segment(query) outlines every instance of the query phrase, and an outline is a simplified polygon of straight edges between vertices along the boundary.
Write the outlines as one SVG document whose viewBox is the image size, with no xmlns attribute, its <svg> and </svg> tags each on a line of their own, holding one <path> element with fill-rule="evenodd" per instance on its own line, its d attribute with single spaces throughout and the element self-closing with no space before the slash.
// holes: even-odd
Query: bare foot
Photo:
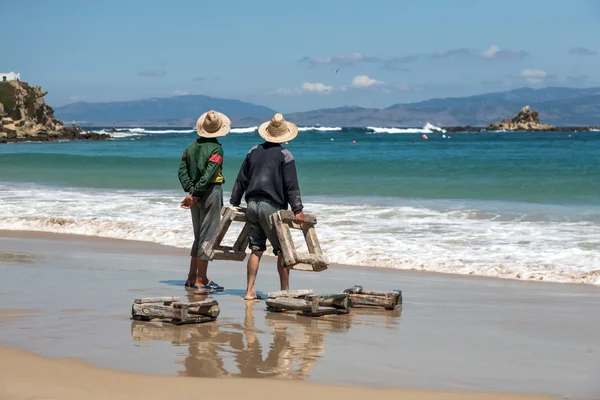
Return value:
<svg viewBox="0 0 600 400">
<path fill-rule="evenodd" d="M 244 300 L 261 300 L 262 298 L 255 293 L 247 293 L 244 298 Z"/>
</svg>

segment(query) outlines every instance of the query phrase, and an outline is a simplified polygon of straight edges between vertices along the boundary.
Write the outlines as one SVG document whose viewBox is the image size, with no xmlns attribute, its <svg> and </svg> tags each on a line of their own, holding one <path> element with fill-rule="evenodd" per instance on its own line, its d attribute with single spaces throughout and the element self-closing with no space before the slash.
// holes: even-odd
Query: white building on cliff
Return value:
<svg viewBox="0 0 600 400">
<path fill-rule="evenodd" d="M 20 81 L 20 73 L 11 72 L 5 73 L 0 72 L 0 81 L 13 81 L 15 80 Z"/>
</svg>

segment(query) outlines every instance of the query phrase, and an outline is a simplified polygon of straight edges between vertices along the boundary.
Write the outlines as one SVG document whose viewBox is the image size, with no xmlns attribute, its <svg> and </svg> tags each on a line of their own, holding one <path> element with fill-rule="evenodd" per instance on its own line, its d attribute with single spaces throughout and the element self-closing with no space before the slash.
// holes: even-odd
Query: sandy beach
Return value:
<svg viewBox="0 0 600 400">
<path fill-rule="evenodd" d="M 177 295 L 190 300 L 203 298 L 183 289 L 188 259 L 186 250 L 148 243 L 66 235 L 0 231 L 0 347 L 0 399 L 48 398 L 162 398 L 193 393 L 195 387 L 202 395 L 243 396 L 251 389 L 262 398 L 318 396 L 356 398 L 375 395 L 379 398 L 452 399 L 532 398 L 545 395 L 549 398 L 600 399 L 600 317 L 600 289 L 591 285 L 517 281 L 455 275 L 333 265 L 324 273 L 293 272 L 292 288 L 310 288 L 319 293 L 338 292 L 357 283 L 374 290 L 402 289 L 405 305 L 396 311 L 353 310 L 350 315 L 314 319 L 266 312 L 264 302 L 244 302 L 245 263 L 217 262 L 211 264 L 209 276 L 227 288 L 223 293 L 213 295 L 222 308 L 217 323 L 178 327 L 130 320 L 131 302 L 137 297 Z M 257 288 L 264 293 L 278 289 L 278 278 L 271 258 L 262 264 Z M 202 379 L 236 377 L 275 379 L 220 381 Z"/>
</svg>

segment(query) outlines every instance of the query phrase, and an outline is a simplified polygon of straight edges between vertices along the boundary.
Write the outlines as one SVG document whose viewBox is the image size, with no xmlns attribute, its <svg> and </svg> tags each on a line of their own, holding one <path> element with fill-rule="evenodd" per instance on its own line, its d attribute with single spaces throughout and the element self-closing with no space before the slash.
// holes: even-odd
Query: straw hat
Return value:
<svg viewBox="0 0 600 400">
<path fill-rule="evenodd" d="M 229 133 L 231 126 L 231 121 L 227 116 L 219 112 L 212 110 L 210 110 L 199 117 L 196 124 L 196 129 L 199 136 L 206 138 L 214 138 L 224 136 Z"/>
<path fill-rule="evenodd" d="M 286 121 L 281 113 L 276 113 L 270 121 L 265 122 L 259 126 L 258 131 L 260 136 L 268 142 L 275 143 L 283 143 L 292 140 L 298 135 L 298 127 L 293 123 Z"/>
</svg>

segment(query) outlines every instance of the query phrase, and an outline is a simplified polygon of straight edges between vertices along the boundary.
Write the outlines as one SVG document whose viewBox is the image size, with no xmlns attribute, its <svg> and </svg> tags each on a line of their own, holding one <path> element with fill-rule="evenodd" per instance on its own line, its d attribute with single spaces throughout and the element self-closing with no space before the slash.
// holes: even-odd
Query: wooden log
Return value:
<svg viewBox="0 0 600 400">
<path fill-rule="evenodd" d="M 295 298 L 301 297 L 314 294 L 312 293 L 314 292 L 310 289 L 300 289 L 296 290 L 284 290 L 272 292 L 268 293 L 268 298 L 288 297 Z"/>
<path fill-rule="evenodd" d="M 295 215 L 293 211 L 289 210 L 281 210 L 277 212 L 280 216 L 283 222 L 287 223 L 289 222 L 293 222 L 295 218 Z M 313 225 L 317 224 L 317 219 L 315 215 L 313 214 L 305 213 L 304 216 L 305 217 L 304 224 Z"/>
<path fill-rule="evenodd" d="M 160 318 L 172 319 L 179 320 L 185 320 L 187 317 L 187 310 L 184 308 L 174 308 L 174 307 L 148 303 L 144 304 L 138 304 L 134 303 L 132 309 L 132 317 L 141 317 L 145 319 Z"/>
<path fill-rule="evenodd" d="M 394 309 L 397 304 L 394 297 L 381 296 L 377 296 L 361 294 L 349 294 L 352 303 L 352 307 L 361 306 L 382 307 L 388 309 Z"/>
<path fill-rule="evenodd" d="M 170 303 L 175 302 L 179 302 L 179 297 L 173 296 L 168 296 L 166 297 L 157 297 L 139 298 L 134 300 L 135 305 L 136 304 L 158 303 L 163 303 L 168 302 Z"/>
<path fill-rule="evenodd" d="M 272 308 L 284 310 L 290 310 L 305 311 L 312 312 L 318 310 L 318 302 L 309 302 L 305 300 L 285 297 L 279 297 L 281 298 L 269 299 L 266 300 L 266 305 Z"/>
</svg>

